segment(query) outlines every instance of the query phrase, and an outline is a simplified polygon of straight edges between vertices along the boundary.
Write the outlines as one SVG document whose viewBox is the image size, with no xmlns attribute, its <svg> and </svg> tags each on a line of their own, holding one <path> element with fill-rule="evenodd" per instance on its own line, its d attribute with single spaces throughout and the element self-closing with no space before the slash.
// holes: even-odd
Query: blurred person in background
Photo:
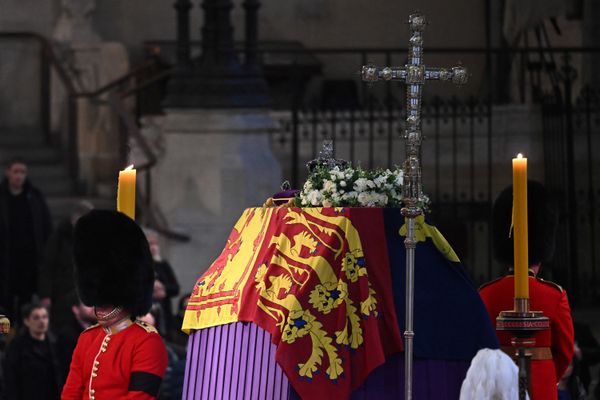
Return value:
<svg viewBox="0 0 600 400">
<path fill-rule="evenodd" d="M 600 345 L 594 335 L 589 324 L 577 321 L 574 321 L 575 340 L 577 345 L 575 355 L 578 360 L 578 365 L 579 369 L 578 374 L 582 384 L 588 394 L 590 393 L 592 388 L 592 370 L 600 361 Z"/>
<path fill-rule="evenodd" d="M 174 318 L 174 323 L 175 327 L 173 333 L 173 343 L 183 348 L 187 348 L 188 335 L 180 330 L 183 324 L 185 312 L 191 293 L 188 292 L 180 297 L 177 308 L 177 312 Z"/>
<path fill-rule="evenodd" d="M 22 314 L 24 327 L 23 331 L 11 341 L 7 348 L 3 367 L 5 380 L 5 400 L 59 400 L 60 390 L 64 379 L 58 356 L 56 340 L 48 331 L 49 323 L 49 315 L 47 309 L 39 303 L 23 305 Z"/>
<path fill-rule="evenodd" d="M 37 275 L 46 241 L 52 230 L 50 213 L 43 194 L 31 184 L 27 177 L 27 166 L 23 159 L 17 158 L 10 161 L 6 166 L 4 179 L 0 183 L 0 306 L 4 307 L 9 318 L 19 324 L 18 313 L 22 305 L 31 301 L 33 296 L 37 291 Z"/>
<path fill-rule="evenodd" d="M 93 308 L 83 304 L 75 292 L 69 295 L 68 301 L 70 305 L 70 312 L 69 317 L 62 325 L 53 324 L 55 333 L 57 337 L 58 350 L 58 354 L 64 377 L 66 377 L 68 374 L 73 352 L 75 348 L 80 334 L 85 330 L 97 323 Z"/>
<path fill-rule="evenodd" d="M 73 315 L 72 309 L 76 295 L 76 290 L 74 280 L 73 254 L 72 250 L 73 242 L 73 229 L 75 224 L 80 217 L 93 209 L 93 205 L 87 201 L 81 201 L 74 206 L 69 217 L 60 223 L 57 228 L 50 236 L 46 245 L 44 255 L 38 276 L 38 294 L 42 303 L 50 308 L 52 326 L 52 330 L 58 333 L 56 329 L 66 325 L 72 325 Z"/>
<path fill-rule="evenodd" d="M 174 323 L 171 303 L 171 299 L 179 294 L 180 287 L 173 270 L 168 261 L 162 258 L 159 242 L 159 238 L 157 232 L 151 229 L 146 228 L 144 231 L 149 244 L 154 264 L 155 277 L 153 295 L 153 305 L 151 312 L 155 319 L 155 325 L 162 336 L 170 339 L 173 335 Z"/>
<path fill-rule="evenodd" d="M 0 400 L 5 400 L 5 389 L 3 369 L 4 360 L 4 356 L 6 345 L 6 335 L 1 333 L 0 334 Z M 0 315 L 4 315 L 5 311 L 0 306 Z"/>
<path fill-rule="evenodd" d="M 572 360 L 557 386 L 558 392 L 558 400 L 586 400 L 587 397 L 586 390 L 580 379 L 580 370 L 581 350 L 575 342 L 574 349 L 574 355 Z"/>
</svg>

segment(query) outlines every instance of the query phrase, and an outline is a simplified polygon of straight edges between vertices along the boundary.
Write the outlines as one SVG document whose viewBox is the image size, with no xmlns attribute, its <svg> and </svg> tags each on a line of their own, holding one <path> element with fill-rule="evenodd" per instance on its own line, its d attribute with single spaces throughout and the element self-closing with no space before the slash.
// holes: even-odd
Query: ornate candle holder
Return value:
<svg viewBox="0 0 600 400">
<path fill-rule="evenodd" d="M 548 317 L 545 317 L 541 311 L 530 311 L 529 298 L 514 298 L 514 309 L 510 311 L 504 311 L 500 313 L 496 320 L 496 330 L 503 331 L 507 331 L 514 335 L 511 340 L 512 346 L 517 349 L 517 354 L 509 354 L 513 360 L 516 356 L 519 369 L 519 400 L 526 400 L 526 394 L 529 388 L 529 384 L 531 352 L 527 350 L 533 348 L 536 343 L 534 335 L 540 331 L 546 330 L 550 328 L 550 322 Z"/>
<path fill-rule="evenodd" d="M 0 314 L 0 335 L 4 334 L 8 334 L 10 330 L 10 323 L 9 319 L 5 316 Z"/>
</svg>

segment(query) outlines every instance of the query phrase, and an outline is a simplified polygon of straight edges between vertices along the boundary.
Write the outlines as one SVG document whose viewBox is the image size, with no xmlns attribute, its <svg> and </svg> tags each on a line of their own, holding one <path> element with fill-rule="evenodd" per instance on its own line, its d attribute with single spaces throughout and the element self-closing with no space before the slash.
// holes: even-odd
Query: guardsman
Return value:
<svg viewBox="0 0 600 400">
<path fill-rule="evenodd" d="M 558 284 L 537 277 L 543 262 L 549 261 L 553 255 L 558 218 L 556 207 L 541 184 L 530 180 L 528 184 L 529 280 L 530 310 L 543 311 L 544 315 L 550 319 L 550 330 L 540 331 L 535 335 L 536 345 L 531 350 L 531 371 L 530 384 L 532 400 L 550 400 L 557 399 L 557 385 L 571 361 L 574 349 L 574 336 L 571 312 L 566 293 Z M 514 285 L 513 266 L 513 238 L 509 234 L 511 227 L 513 194 L 512 186 L 505 189 L 499 196 L 494 205 L 493 212 L 493 234 L 494 250 L 496 259 L 509 267 L 507 275 L 483 285 L 480 289 L 480 294 L 494 324 L 500 311 L 513 310 Z M 517 349 L 511 346 L 511 333 L 504 331 L 496 331 L 503 350 L 514 359 Z"/>
<path fill-rule="evenodd" d="M 94 308 L 98 323 L 81 333 L 73 354 L 68 378 L 62 393 L 61 400 L 154 399 L 158 396 L 161 382 L 167 366 L 167 353 L 162 339 L 154 327 L 135 319 L 148 313 L 151 307 L 154 278 L 152 259 L 145 235 L 135 222 L 125 215 L 115 211 L 93 210 L 78 220 L 74 232 L 74 256 L 77 288 L 83 303 Z"/>
</svg>

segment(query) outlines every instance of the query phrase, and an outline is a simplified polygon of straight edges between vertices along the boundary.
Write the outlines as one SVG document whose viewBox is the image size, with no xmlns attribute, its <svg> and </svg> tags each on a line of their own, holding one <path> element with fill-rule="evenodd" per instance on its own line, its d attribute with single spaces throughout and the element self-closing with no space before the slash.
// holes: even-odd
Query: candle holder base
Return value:
<svg viewBox="0 0 600 400">
<path fill-rule="evenodd" d="M 550 321 L 548 317 L 545 317 L 541 311 L 529 311 L 529 298 L 514 298 L 514 310 L 500 312 L 496 320 L 496 330 L 501 331 L 508 331 L 514 335 L 511 340 L 511 347 L 502 349 L 514 360 L 515 360 L 519 368 L 519 400 L 526 400 L 526 393 L 529 389 L 530 377 L 530 371 L 531 351 L 527 350 L 534 348 L 536 343 L 535 334 L 540 331 L 550 329 Z"/>
<path fill-rule="evenodd" d="M 519 337 L 533 336 L 538 331 L 545 330 L 550 328 L 550 323 L 549 318 L 544 316 L 543 312 L 537 311 L 504 311 L 500 313 L 496 320 L 496 329 L 502 331 L 508 331 Z"/>
</svg>

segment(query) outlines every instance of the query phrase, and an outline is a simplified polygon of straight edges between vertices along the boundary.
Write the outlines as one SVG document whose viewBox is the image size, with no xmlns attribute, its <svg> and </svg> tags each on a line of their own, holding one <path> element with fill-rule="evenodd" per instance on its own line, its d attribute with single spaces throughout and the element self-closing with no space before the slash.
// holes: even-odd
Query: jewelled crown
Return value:
<svg viewBox="0 0 600 400">
<path fill-rule="evenodd" d="M 335 159 L 333 155 L 334 153 L 333 140 L 324 140 L 322 147 L 317 158 L 310 161 L 306 164 L 307 168 L 309 172 L 313 172 L 317 167 L 323 166 L 329 169 L 332 169 L 337 166 L 341 169 L 344 169 L 348 167 L 350 163 L 348 161 L 340 159 Z"/>
</svg>

